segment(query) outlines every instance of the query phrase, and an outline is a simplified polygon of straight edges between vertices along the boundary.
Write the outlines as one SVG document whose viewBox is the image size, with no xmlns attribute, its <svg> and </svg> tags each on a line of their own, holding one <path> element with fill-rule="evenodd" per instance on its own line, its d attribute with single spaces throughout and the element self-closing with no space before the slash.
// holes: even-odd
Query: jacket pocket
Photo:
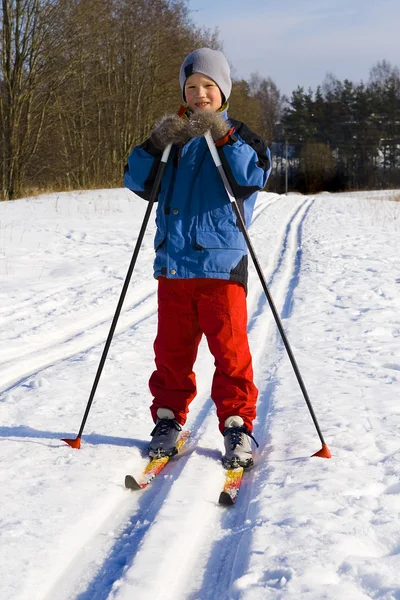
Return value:
<svg viewBox="0 0 400 600">
<path fill-rule="evenodd" d="M 196 233 L 196 248 L 201 249 L 218 249 L 237 250 L 246 251 L 246 243 L 243 234 L 238 230 L 207 230 L 199 228 Z"/>
</svg>

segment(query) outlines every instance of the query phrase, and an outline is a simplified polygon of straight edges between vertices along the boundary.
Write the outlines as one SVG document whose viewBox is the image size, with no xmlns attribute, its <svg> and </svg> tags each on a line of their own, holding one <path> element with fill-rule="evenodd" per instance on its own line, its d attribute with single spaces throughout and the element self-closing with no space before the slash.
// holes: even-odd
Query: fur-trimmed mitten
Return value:
<svg viewBox="0 0 400 600">
<path fill-rule="evenodd" d="M 187 131 L 188 122 L 180 117 L 176 114 L 170 114 L 163 117 L 158 121 L 150 134 L 150 139 L 155 146 L 161 150 L 164 150 L 168 144 L 176 144 L 185 143 L 191 138 Z"/>
<path fill-rule="evenodd" d="M 212 138 L 216 141 L 224 137 L 231 129 L 231 125 L 229 121 L 225 119 L 221 114 L 213 111 L 200 111 L 191 115 L 188 126 L 188 132 L 191 137 L 200 137 L 208 131 L 210 131 Z"/>
</svg>

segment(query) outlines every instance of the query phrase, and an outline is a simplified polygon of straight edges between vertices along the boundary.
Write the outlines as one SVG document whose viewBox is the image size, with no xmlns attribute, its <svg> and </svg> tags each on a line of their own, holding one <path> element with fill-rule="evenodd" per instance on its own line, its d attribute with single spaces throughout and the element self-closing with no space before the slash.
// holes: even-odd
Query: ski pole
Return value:
<svg viewBox="0 0 400 600">
<path fill-rule="evenodd" d="M 324 458 L 331 458 L 331 453 L 324 439 L 315 414 L 306 388 L 292 351 L 277 310 L 269 290 L 263 273 L 253 246 L 247 231 L 245 222 L 241 214 L 231 186 L 225 172 L 213 139 L 210 132 L 206 132 L 205 138 L 215 164 L 218 170 L 231 203 L 233 209 L 238 221 L 239 228 L 243 234 L 259 278 L 275 320 L 299 384 L 316 429 L 322 445 L 321 449 L 313 455 Z"/>
<path fill-rule="evenodd" d="M 163 174 L 168 160 L 171 148 L 171 143 L 165 149 L 162 155 L 161 160 L 152 189 L 143 221 L 133 253 L 132 257 L 123 286 L 107 339 L 103 351 L 90 394 L 80 428 L 76 438 L 71 439 L 67 438 L 61 439 L 72 447 L 79 449 L 82 435 L 96 391 L 107 356 L 128 288 L 142 242 L 148 223 L 153 206 L 158 194 Z"/>
</svg>

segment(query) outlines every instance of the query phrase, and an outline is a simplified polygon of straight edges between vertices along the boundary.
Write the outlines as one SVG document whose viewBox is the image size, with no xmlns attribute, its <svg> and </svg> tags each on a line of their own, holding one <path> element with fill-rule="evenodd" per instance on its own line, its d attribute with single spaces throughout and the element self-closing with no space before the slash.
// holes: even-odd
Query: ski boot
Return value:
<svg viewBox="0 0 400 600">
<path fill-rule="evenodd" d="M 164 408 L 159 408 L 157 411 L 157 422 L 152 432 L 151 433 L 152 439 L 149 445 L 148 453 L 151 458 L 159 458 L 167 456 L 169 457 L 174 456 L 177 452 L 176 444 L 182 429 L 181 425 L 174 419 L 174 414 L 170 409 Z"/>
<path fill-rule="evenodd" d="M 258 448 L 258 444 L 250 432 L 245 428 L 243 419 L 239 416 L 232 416 L 227 418 L 224 424 L 225 428 L 223 432 L 225 447 L 225 454 L 222 458 L 222 463 L 225 468 L 230 469 L 238 467 L 249 468 L 254 465 L 252 456 L 251 439 L 255 442 Z"/>
</svg>

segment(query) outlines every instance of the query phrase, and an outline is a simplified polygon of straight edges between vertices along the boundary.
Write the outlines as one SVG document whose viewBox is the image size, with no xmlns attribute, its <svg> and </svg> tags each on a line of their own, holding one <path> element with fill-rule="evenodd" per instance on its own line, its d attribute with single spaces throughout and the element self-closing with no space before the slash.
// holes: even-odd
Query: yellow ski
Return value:
<svg viewBox="0 0 400 600">
<path fill-rule="evenodd" d="M 223 490 L 220 495 L 219 500 L 219 504 L 227 506 L 232 505 L 236 502 L 242 480 L 244 468 L 239 466 L 239 467 L 227 469 L 226 473 L 225 482 Z"/>
<path fill-rule="evenodd" d="M 126 475 L 125 480 L 125 487 L 132 490 L 138 490 L 146 488 L 151 481 L 156 477 L 169 461 L 171 457 L 166 456 L 164 457 L 150 459 L 150 461 L 138 479 L 137 479 L 130 475 Z M 180 450 L 190 436 L 190 431 L 184 430 L 176 445 L 177 450 Z"/>
</svg>

